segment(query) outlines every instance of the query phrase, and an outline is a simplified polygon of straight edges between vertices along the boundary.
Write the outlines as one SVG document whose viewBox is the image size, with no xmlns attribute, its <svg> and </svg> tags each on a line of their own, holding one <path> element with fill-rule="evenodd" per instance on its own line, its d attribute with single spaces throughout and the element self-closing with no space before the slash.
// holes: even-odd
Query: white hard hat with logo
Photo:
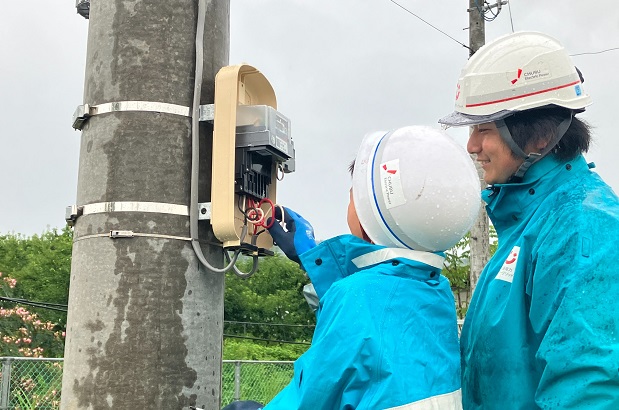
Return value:
<svg viewBox="0 0 619 410">
<path fill-rule="evenodd" d="M 563 46 L 555 39 L 542 33 L 534 32 L 515 32 L 501 37 L 481 47 L 469 60 L 462 70 L 457 86 L 454 113 L 440 119 L 439 123 L 451 126 L 460 126 L 473 125 L 497 121 L 520 111 L 549 106 L 559 106 L 578 112 L 583 111 L 592 101 L 582 88 L 582 79 Z"/>
<path fill-rule="evenodd" d="M 425 126 L 410 126 L 387 132 L 377 132 L 366 135 L 356 157 L 353 174 L 353 193 L 355 208 L 362 227 L 373 242 L 384 246 L 405 248 L 423 251 L 443 251 L 452 247 L 468 232 L 477 217 L 480 206 L 480 183 L 474 164 L 464 148 L 443 131 Z"/>
</svg>

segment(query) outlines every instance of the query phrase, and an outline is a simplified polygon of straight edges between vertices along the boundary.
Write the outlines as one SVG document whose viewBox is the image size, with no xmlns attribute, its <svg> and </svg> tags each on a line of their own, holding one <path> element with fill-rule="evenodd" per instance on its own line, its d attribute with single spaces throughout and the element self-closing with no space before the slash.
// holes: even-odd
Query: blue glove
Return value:
<svg viewBox="0 0 619 410">
<path fill-rule="evenodd" d="M 260 403 L 253 401 L 235 401 L 230 404 L 224 407 L 222 410 L 260 410 L 265 406 Z"/>
<path fill-rule="evenodd" d="M 300 264 L 299 255 L 315 247 L 316 245 L 313 228 L 309 222 L 300 215 L 288 208 L 283 206 L 284 214 L 282 219 L 282 214 L 281 207 L 275 207 L 274 212 L 276 220 L 274 224 L 271 217 L 267 221 L 267 226 L 273 225 L 268 230 L 275 242 L 288 258 Z M 286 230 L 284 230 L 280 223 L 283 219 Z"/>
</svg>

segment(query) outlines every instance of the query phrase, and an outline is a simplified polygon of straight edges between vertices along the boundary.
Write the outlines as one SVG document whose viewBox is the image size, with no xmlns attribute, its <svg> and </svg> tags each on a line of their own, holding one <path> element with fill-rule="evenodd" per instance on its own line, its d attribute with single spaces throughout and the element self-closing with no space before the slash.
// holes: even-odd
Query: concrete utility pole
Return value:
<svg viewBox="0 0 619 410">
<path fill-rule="evenodd" d="M 81 136 L 77 204 L 82 214 L 75 223 L 68 319 L 61 409 L 188 409 L 191 405 L 201 409 L 220 410 L 224 275 L 207 272 L 200 266 L 189 240 L 189 223 L 191 152 L 191 111 L 194 83 L 196 25 L 198 20 L 198 0 L 135 0 L 128 2 L 98 0 L 91 3 L 85 83 L 84 103 L 100 108 L 85 124 Z M 216 72 L 229 61 L 229 0 L 205 1 L 206 11 L 202 104 L 214 102 L 214 80 Z M 203 124 L 199 202 L 210 201 L 210 154 L 212 126 Z M 223 266 L 223 254 L 205 225 L 200 227 L 206 258 L 217 266 Z"/>
<path fill-rule="evenodd" d="M 489 220 L 484 206 L 482 206 L 478 217 L 470 232 L 470 287 L 469 302 L 480 276 L 481 272 L 489 259 Z M 485 43 L 485 22 L 483 12 L 479 10 L 483 5 L 483 0 L 469 0 L 469 35 L 470 57 Z M 487 185 L 484 180 L 484 172 L 479 163 L 475 162 L 480 180 L 480 186 L 483 190 Z"/>
</svg>

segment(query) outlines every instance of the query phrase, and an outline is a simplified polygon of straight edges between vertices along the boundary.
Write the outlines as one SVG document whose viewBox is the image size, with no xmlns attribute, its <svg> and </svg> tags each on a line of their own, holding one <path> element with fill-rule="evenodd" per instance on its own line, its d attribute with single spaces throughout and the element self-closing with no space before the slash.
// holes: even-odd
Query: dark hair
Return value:
<svg viewBox="0 0 619 410">
<path fill-rule="evenodd" d="M 563 120 L 571 115 L 570 109 L 554 106 L 549 108 L 545 108 L 526 110 L 505 118 L 505 122 L 510 132 L 515 143 L 524 150 L 525 146 L 529 143 L 536 143 L 544 140 L 548 141 L 557 133 L 557 129 L 559 125 Z M 591 126 L 584 121 L 574 117 L 568 130 L 553 149 L 552 152 L 559 160 L 570 160 L 583 153 L 587 152 L 589 148 L 591 140 L 591 136 L 590 132 Z"/>
<path fill-rule="evenodd" d="M 356 160 L 352 160 L 348 167 L 348 169 L 352 177 L 354 171 L 355 161 Z"/>
</svg>

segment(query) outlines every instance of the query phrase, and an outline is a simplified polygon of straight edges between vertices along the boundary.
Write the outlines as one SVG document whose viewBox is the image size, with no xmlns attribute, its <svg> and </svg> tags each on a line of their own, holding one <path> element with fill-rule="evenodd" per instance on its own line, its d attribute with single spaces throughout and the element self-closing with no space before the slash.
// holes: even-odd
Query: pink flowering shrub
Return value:
<svg viewBox="0 0 619 410">
<path fill-rule="evenodd" d="M 63 357 L 65 333 L 55 324 L 48 321 L 41 321 L 35 313 L 31 313 L 25 308 L 11 302 L 3 301 L 0 307 L 0 356 L 35 357 Z M 0 272 L 0 294 L 10 297 L 11 291 L 17 284 L 16 280 Z"/>
</svg>

